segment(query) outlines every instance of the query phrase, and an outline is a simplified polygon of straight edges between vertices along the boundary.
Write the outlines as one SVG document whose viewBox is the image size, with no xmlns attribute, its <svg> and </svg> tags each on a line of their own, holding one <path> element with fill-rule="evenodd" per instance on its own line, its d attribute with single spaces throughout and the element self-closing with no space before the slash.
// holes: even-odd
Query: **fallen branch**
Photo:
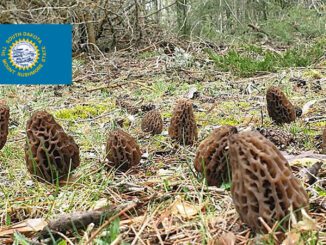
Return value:
<svg viewBox="0 0 326 245">
<path fill-rule="evenodd" d="M 39 237 L 46 237 L 54 231 L 59 232 L 64 232 L 72 230 L 86 229 L 88 225 L 92 223 L 97 226 L 101 224 L 105 219 L 110 218 L 102 225 L 109 223 L 113 220 L 118 217 L 123 213 L 127 211 L 136 206 L 137 204 L 133 203 L 125 207 L 127 205 L 119 206 L 114 208 L 110 208 L 103 210 L 95 210 L 83 212 L 79 212 L 70 214 L 66 214 L 62 215 L 55 219 L 49 221 L 47 226 L 44 227 L 41 232 L 40 230 Z M 115 213 L 122 208 L 121 212 Z M 92 240 L 92 237 L 89 239 Z"/>
</svg>

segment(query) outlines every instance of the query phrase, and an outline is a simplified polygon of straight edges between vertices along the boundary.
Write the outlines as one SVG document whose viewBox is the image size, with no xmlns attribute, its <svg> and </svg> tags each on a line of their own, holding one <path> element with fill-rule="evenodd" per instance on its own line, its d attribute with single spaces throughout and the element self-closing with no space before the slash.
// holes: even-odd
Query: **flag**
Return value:
<svg viewBox="0 0 326 245">
<path fill-rule="evenodd" d="M 0 84 L 72 84 L 72 24 L 0 24 L 0 56 L 1 60 L 0 69 Z"/>
</svg>

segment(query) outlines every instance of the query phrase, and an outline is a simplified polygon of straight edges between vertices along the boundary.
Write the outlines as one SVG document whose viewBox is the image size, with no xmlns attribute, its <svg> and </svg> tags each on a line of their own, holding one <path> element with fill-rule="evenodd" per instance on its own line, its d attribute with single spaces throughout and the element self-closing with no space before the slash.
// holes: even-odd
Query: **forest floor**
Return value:
<svg viewBox="0 0 326 245">
<path fill-rule="evenodd" d="M 197 244 L 217 244 L 218 239 L 226 244 L 245 244 L 249 242 L 274 245 L 272 235 L 255 237 L 246 224 L 241 221 L 234 207 L 230 193 L 230 182 L 218 187 L 207 187 L 195 172 L 193 161 L 199 142 L 205 138 L 214 127 L 227 124 L 236 126 L 240 129 L 257 128 L 274 136 L 275 142 L 290 161 L 294 173 L 303 182 L 310 197 L 310 214 L 319 233 L 310 232 L 305 241 L 314 242 L 319 236 L 319 242 L 326 244 L 326 190 L 322 180 L 308 185 L 304 171 L 318 158 L 325 162 L 326 156 L 320 154 L 321 133 L 326 124 L 326 63 L 323 59 L 311 68 L 290 68 L 274 73 L 266 73 L 247 78 L 238 78 L 227 72 L 219 72 L 211 61 L 195 49 L 182 53 L 181 62 L 175 56 L 169 56 L 156 50 L 146 52 L 106 54 L 96 60 L 81 55 L 73 58 L 74 82 L 71 86 L 1 86 L 0 95 L 8 102 L 11 112 L 9 140 L 0 153 L 0 231 L 8 230 L 14 224 L 29 219 L 42 218 L 46 220 L 57 218 L 60 214 L 72 214 L 79 211 L 87 211 L 105 207 L 116 208 L 118 213 L 123 206 L 129 209 L 107 225 L 93 241 L 97 244 Z M 81 165 L 74 173 L 69 183 L 59 188 L 33 180 L 27 170 L 24 159 L 25 129 L 26 122 L 34 110 L 46 110 L 55 116 L 56 120 L 73 137 L 80 147 Z M 120 125 L 136 139 L 144 153 L 140 165 L 123 174 L 105 170 L 105 148 L 108 132 Z M 175 143 L 168 137 L 167 130 L 173 107 L 177 99 L 184 97 L 192 100 L 199 130 L 199 140 L 194 146 L 182 146 Z M 279 86 L 294 104 L 304 108 L 303 115 L 293 123 L 282 126 L 274 126 L 267 114 L 265 96 L 266 89 L 272 85 Z M 153 136 L 142 132 L 140 126 L 142 116 L 152 104 L 161 111 L 164 122 L 163 134 Z M 60 232 L 44 241 L 50 242 L 56 240 L 55 244 L 85 244 L 98 228 L 90 226 L 86 231 Z M 0 243 L 10 243 L 14 240 L 33 240 L 37 234 L 17 229 L 24 235 L 2 236 Z M 139 110 L 135 112 L 116 105 L 116 99 L 129 102 Z M 319 172 L 319 179 L 325 178 L 326 170 L 324 166 Z M 191 58 L 191 65 L 183 65 L 182 60 Z"/>
</svg>

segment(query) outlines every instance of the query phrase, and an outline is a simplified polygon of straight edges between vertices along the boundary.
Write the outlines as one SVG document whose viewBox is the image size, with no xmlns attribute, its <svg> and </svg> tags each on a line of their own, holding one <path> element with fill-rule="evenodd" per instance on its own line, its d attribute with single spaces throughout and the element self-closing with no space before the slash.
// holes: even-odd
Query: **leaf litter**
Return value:
<svg viewBox="0 0 326 245">
<path fill-rule="evenodd" d="M 0 214 L 2 241 L 10 242 L 12 231 L 18 231 L 33 241 L 37 240 L 39 233 L 49 221 L 68 214 L 75 214 L 79 212 L 93 212 L 95 208 L 112 207 L 119 218 L 119 240 L 133 244 L 148 242 L 154 244 L 202 244 L 203 240 L 210 244 L 245 244 L 251 241 L 253 235 L 247 226 L 240 221 L 227 188 L 207 187 L 194 173 L 193 165 L 194 153 L 199 142 L 215 127 L 231 123 L 241 128 L 250 127 L 263 127 L 269 129 L 273 127 L 263 103 L 266 88 L 273 84 L 289 89 L 296 103 L 304 106 L 304 115 L 294 124 L 276 128 L 291 134 L 294 139 L 293 145 L 284 146 L 283 153 L 292 164 L 295 174 L 312 166 L 307 162 L 325 161 L 325 155 L 320 154 L 315 142 L 315 136 L 320 134 L 325 124 L 325 105 L 314 101 L 322 101 L 325 97 L 325 84 L 321 84 L 324 89 L 317 92 L 307 90 L 305 95 L 291 87 L 290 77 L 282 72 L 275 74 L 266 74 L 260 77 L 241 79 L 235 78 L 229 73 L 217 72 L 215 67 L 209 62 L 199 66 L 195 63 L 190 63 L 195 59 L 201 60 L 201 54 L 192 53 L 193 57 L 187 56 L 186 62 L 176 62 L 171 57 L 137 58 L 132 58 L 126 53 L 117 53 L 108 57 L 102 57 L 96 63 L 87 57 L 78 67 L 74 67 L 74 82 L 73 86 L 27 87 L 1 87 L 1 96 L 7 98 L 12 111 L 10 136 L 7 145 L 0 154 L 0 173 L 1 192 L 4 196 L 0 203 Z M 72 182 L 58 190 L 54 187 L 38 183 L 28 184 L 31 180 L 25 168 L 22 148 L 25 138 L 24 127 L 27 119 L 32 111 L 40 109 L 48 109 L 52 114 L 66 108 L 68 115 L 70 109 L 80 105 L 88 107 L 103 106 L 100 111 L 81 116 L 77 115 L 70 119 L 58 114 L 56 118 L 68 132 L 72 134 L 81 148 L 82 165 L 75 171 Z M 123 120 L 120 126 L 137 138 L 146 155 L 140 165 L 123 174 L 117 174 L 104 168 L 105 153 L 103 149 L 108 131 L 117 126 L 116 119 Z M 197 145 L 186 147 L 174 144 L 165 133 L 168 126 L 174 101 L 185 96 L 193 100 L 195 113 L 200 133 Z M 286 235 L 285 244 L 291 244 L 298 241 L 298 231 L 320 229 L 319 240 L 325 242 L 326 219 L 323 210 L 325 191 L 321 181 L 316 181 L 312 184 L 305 183 L 305 187 L 312 191 L 310 216 L 317 222 L 318 228 L 308 218 L 296 224 Z M 149 136 L 142 134 L 139 124 L 147 105 L 153 105 L 162 112 L 165 129 L 161 135 Z M 62 238 L 76 244 L 93 241 L 102 233 L 106 231 L 113 220 L 109 219 L 110 223 L 103 223 L 98 228 L 81 229 L 82 240 L 67 230 Z M 116 98 L 121 98 L 134 108 L 129 111 L 126 107 L 115 104 Z M 136 205 L 124 213 L 120 207 L 130 201 Z M 317 177 L 325 172 L 325 164 L 313 175 Z M 295 73 L 304 75 L 305 70 L 298 68 Z M 318 116 L 322 119 L 307 120 Z M 302 181 L 306 175 L 299 177 Z"/>
</svg>

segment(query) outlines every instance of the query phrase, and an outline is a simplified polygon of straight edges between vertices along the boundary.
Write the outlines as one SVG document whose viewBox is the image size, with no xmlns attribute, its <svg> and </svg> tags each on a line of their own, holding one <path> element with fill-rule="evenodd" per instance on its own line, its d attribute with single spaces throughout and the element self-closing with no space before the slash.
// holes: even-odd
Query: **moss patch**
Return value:
<svg viewBox="0 0 326 245">
<path fill-rule="evenodd" d="M 58 118 L 68 120 L 85 119 L 94 117 L 99 115 L 106 111 L 108 107 L 104 105 L 78 105 L 72 108 L 62 109 L 54 113 L 54 115 Z"/>
</svg>

